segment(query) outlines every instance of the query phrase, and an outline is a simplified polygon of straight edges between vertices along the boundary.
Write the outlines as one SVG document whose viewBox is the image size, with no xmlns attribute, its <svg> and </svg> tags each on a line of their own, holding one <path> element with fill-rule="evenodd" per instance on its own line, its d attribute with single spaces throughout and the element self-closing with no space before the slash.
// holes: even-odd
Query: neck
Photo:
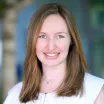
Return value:
<svg viewBox="0 0 104 104">
<path fill-rule="evenodd" d="M 44 77 L 47 81 L 52 80 L 56 80 L 54 79 L 60 80 L 64 78 L 65 72 L 66 68 L 65 70 L 66 67 L 67 66 L 62 64 L 60 65 L 50 67 L 48 66 L 42 65 L 43 71 L 43 79 Z"/>
<path fill-rule="evenodd" d="M 65 73 L 66 69 L 65 71 L 66 65 L 62 64 L 63 65 L 58 65 L 53 67 L 49 67 L 49 66 L 42 65 L 43 70 L 43 74 L 41 82 L 41 85 L 40 92 L 44 92 L 43 93 L 56 91 L 58 87 L 59 87 L 62 82 L 64 78 Z"/>
</svg>

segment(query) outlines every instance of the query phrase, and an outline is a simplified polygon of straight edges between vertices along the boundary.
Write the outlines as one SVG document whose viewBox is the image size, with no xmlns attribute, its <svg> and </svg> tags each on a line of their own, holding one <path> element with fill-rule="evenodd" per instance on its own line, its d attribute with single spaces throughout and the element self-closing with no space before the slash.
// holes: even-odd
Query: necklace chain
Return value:
<svg viewBox="0 0 104 104">
<path fill-rule="evenodd" d="M 46 83 L 46 84 L 50 84 L 53 80 L 48 81 L 45 76 L 44 78 L 43 76 L 43 81 L 47 82 Z"/>
<path fill-rule="evenodd" d="M 50 84 L 51 81 L 47 81 L 45 76 L 43 79 L 46 83 L 46 84 Z"/>
</svg>

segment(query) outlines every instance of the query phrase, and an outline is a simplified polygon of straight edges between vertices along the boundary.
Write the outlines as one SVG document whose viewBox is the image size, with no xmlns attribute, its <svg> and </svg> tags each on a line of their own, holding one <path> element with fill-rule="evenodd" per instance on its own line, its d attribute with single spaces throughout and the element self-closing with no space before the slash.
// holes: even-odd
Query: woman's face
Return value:
<svg viewBox="0 0 104 104">
<path fill-rule="evenodd" d="M 56 66 L 62 64 L 66 64 L 66 60 L 68 53 L 69 48 L 71 41 L 67 26 L 65 20 L 59 15 L 53 14 L 49 16 L 44 20 L 44 21 L 41 28 L 37 41 L 36 46 L 36 54 L 38 58 L 42 64 L 42 65 L 49 66 Z"/>
</svg>

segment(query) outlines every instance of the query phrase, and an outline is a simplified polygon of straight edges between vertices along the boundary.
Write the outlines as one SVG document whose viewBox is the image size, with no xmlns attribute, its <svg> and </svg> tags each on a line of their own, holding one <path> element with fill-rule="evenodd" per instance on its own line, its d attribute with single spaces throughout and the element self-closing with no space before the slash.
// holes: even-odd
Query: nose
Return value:
<svg viewBox="0 0 104 104">
<path fill-rule="evenodd" d="M 56 44 L 54 39 L 50 39 L 48 42 L 48 49 L 50 50 L 54 50 L 56 48 Z"/>
</svg>

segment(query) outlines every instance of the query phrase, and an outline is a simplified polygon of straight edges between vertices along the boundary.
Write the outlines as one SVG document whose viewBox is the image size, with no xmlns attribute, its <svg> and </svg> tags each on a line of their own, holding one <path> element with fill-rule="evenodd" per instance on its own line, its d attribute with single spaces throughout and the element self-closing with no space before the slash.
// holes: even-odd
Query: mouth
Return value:
<svg viewBox="0 0 104 104">
<path fill-rule="evenodd" d="M 54 59 L 58 58 L 58 57 L 60 53 L 44 53 L 45 57 L 49 59 Z"/>
</svg>

